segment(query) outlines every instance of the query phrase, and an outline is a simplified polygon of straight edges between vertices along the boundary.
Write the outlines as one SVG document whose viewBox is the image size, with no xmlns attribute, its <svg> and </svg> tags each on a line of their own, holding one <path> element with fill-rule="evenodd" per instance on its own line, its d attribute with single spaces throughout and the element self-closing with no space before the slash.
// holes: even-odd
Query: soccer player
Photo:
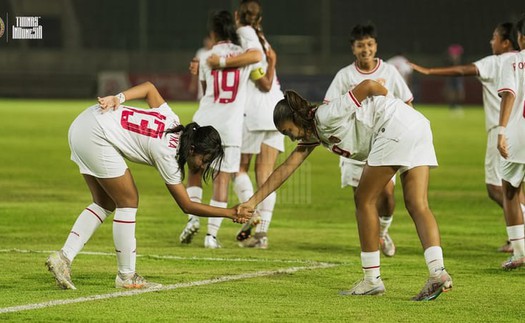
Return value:
<svg viewBox="0 0 525 323">
<path fill-rule="evenodd" d="M 525 177 L 525 144 L 523 140 L 525 133 L 525 14 L 516 24 L 518 35 L 518 41 L 521 51 L 509 57 L 502 62 L 501 69 L 501 78 L 498 88 L 498 92 L 501 98 L 498 132 L 497 148 L 504 159 L 501 163 L 503 198 L 503 207 L 506 220 L 508 238 L 513 248 L 513 256 L 501 265 L 504 269 L 509 270 L 524 266 L 525 260 L 525 242 L 523 212 L 520 206 L 519 195 L 522 191 L 522 184 Z"/>
<path fill-rule="evenodd" d="M 394 96 L 411 105 L 413 95 L 402 77 L 395 67 L 376 57 L 377 47 L 377 33 L 373 24 L 359 25 L 354 26 L 351 32 L 350 42 L 355 61 L 351 64 L 338 71 L 326 92 L 324 102 L 328 102 L 332 99 L 338 98 L 365 79 L 372 79 L 381 83 Z M 395 205 L 394 192 L 395 176 L 386 185 L 380 196 L 378 204 L 378 212 L 380 219 L 380 239 L 381 249 L 385 256 L 393 257 L 395 253 L 395 245 L 388 232 L 390 226 L 392 222 Z M 355 194 L 365 163 L 360 161 L 350 159 L 340 156 L 341 180 L 342 187 L 351 186 Z"/>
<path fill-rule="evenodd" d="M 262 9 L 259 0 L 242 0 L 239 9 L 236 13 L 237 26 L 241 26 L 237 30 L 243 49 L 247 50 L 247 53 L 226 60 L 226 67 L 237 67 L 253 63 L 253 57 L 250 52 L 257 51 L 262 53 L 261 65 L 269 77 L 273 76 L 272 86 L 269 91 L 260 90 L 253 81 L 248 83 L 248 99 L 246 103 L 242 142 L 240 171 L 235 175 L 234 184 L 234 189 L 241 202 L 246 201 L 253 193 L 253 186 L 248 173 L 252 158 L 255 154 L 255 172 L 256 182 L 258 186 L 265 182 L 273 170 L 279 153 L 284 151 L 284 136 L 278 132 L 273 123 L 273 111 L 276 104 L 283 96 L 275 71 L 276 58 L 275 53 L 266 39 L 262 30 Z M 237 235 L 237 239 L 241 247 L 259 248 L 264 249 L 268 248 L 268 230 L 271 222 L 276 201 L 276 193 L 274 192 L 267 197 L 258 207 L 257 211 L 260 217 L 255 217 L 257 224 L 250 221 L 245 223 Z M 213 68 L 220 68 L 218 57 L 213 55 L 208 58 L 207 63 Z M 255 234 L 251 234 L 255 224 Z"/>
<path fill-rule="evenodd" d="M 214 176 L 210 165 L 212 161 L 219 164 L 224 155 L 219 134 L 212 126 L 202 127 L 195 123 L 183 126 L 154 86 L 147 82 L 113 96 L 98 98 L 99 104 L 91 106 L 79 115 L 72 124 L 69 130 L 69 143 L 71 150 L 71 159 L 78 165 L 94 200 L 78 217 L 62 249 L 51 254 L 45 263 L 54 276 L 58 285 L 64 289 L 76 289 L 71 279 L 71 263 L 96 230 L 111 213 L 115 212 L 113 220 L 113 235 L 117 258 L 118 272 L 115 281 L 116 288 L 147 288 L 161 286 L 147 281 L 135 272 L 136 258 L 135 222 L 138 206 L 138 192 L 131 173 L 124 159 L 155 167 L 166 184 L 168 190 L 183 212 L 209 217 L 227 217 L 236 222 L 244 222 L 249 216 L 245 209 L 240 215 L 235 208 L 226 209 L 207 206 L 191 201 L 182 183 L 185 173 L 184 166 L 188 165 L 190 173 L 200 172 L 204 180 Z M 125 100 L 144 99 L 152 109 L 146 110 L 122 105 Z"/>
<path fill-rule="evenodd" d="M 497 88 L 500 75 L 501 62 L 511 56 L 515 55 L 516 50 L 519 49 L 516 38 L 516 34 L 514 30 L 512 22 L 505 22 L 497 25 L 493 32 L 490 42 L 493 54 L 467 65 L 455 65 L 444 67 L 427 68 L 411 63 L 411 64 L 416 71 L 425 75 L 454 76 L 460 77 L 467 76 L 477 76 L 483 87 L 483 103 L 485 114 L 485 126 L 487 133 L 487 141 L 485 159 L 485 180 L 488 196 L 501 207 L 503 207 L 503 200 L 501 174 L 500 168 L 501 158 L 496 146 L 498 134 L 498 122 L 500 110 L 500 99 L 497 92 Z M 498 249 L 503 252 L 512 252 L 512 247 L 509 241 Z M 522 204 L 521 206 L 525 211 L 525 196 L 521 192 L 520 199 Z"/>
<path fill-rule="evenodd" d="M 203 95 L 203 90 L 200 82 L 198 78 L 198 73 L 192 73 L 191 76 L 190 84 L 189 88 L 189 92 L 195 94 L 197 101 L 201 99 Z M 208 34 L 203 40 L 203 47 L 199 48 L 195 54 L 195 56 L 192 61 L 194 63 L 198 63 L 203 56 L 210 50 L 213 44 Z"/>
<path fill-rule="evenodd" d="M 199 78 L 203 85 L 204 95 L 194 116 L 193 120 L 202 125 L 212 125 L 218 130 L 223 141 L 225 156 L 219 173 L 213 182 L 213 194 L 210 204 L 217 207 L 226 207 L 228 199 L 228 186 L 232 175 L 239 171 L 244 107 L 246 103 L 247 85 L 250 79 L 257 83 L 258 87 L 267 91 L 272 87 L 272 75 L 265 74 L 259 65 L 249 65 L 244 67 L 213 70 L 206 64 L 206 60 L 209 55 L 216 54 L 221 60 L 244 53 L 244 49 L 240 47 L 233 16 L 227 11 L 221 11 L 212 15 L 210 22 L 210 35 L 214 44 L 211 50 L 199 61 Z M 204 247 L 213 249 L 222 247 L 216 237 L 223 219 L 216 217 L 208 220 L 208 228 L 204 243 Z M 189 196 L 195 201 L 202 201 L 202 187 L 200 177 L 196 174 L 190 174 L 187 189 Z M 194 235 L 200 228 L 199 218 L 190 215 L 188 222 L 180 237 L 181 243 L 190 243 Z"/>
<path fill-rule="evenodd" d="M 274 123 L 279 131 L 293 140 L 299 140 L 298 145 L 286 160 L 271 174 L 269 178 L 247 202 L 241 205 L 250 208 L 255 206 L 284 183 L 318 145 L 323 145 L 334 153 L 349 158 L 366 162 L 362 175 L 355 192 L 356 210 L 361 249 L 361 259 L 364 278 L 343 295 L 380 295 L 386 291 L 380 276 L 379 228 L 377 201 L 385 186 L 398 171 L 400 174 L 406 207 L 415 224 L 423 249 L 430 276 L 422 290 L 413 300 L 431 300 L 452 287 L 452 280 L 445 268 L 437 223 L 428 205 L 427 195 L 430 168 L 437 166 L 429 121 L 421 114 L 399 99 L 385 97 L 387 90 L 377 82 L 370 80 L 364 80 L 344 95 L 320 106 L 313 105 L 293 91 L 285 91 L 285 98 L 278 103 L 274 111 Z"/>
</svg>

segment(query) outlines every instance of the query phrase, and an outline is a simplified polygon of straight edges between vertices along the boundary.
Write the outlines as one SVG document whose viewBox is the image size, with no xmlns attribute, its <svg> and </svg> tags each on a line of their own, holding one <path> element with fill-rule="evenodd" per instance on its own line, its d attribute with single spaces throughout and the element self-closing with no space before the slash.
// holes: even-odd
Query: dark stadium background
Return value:
<svg viewBox="0 0 525 323">
<path fill-rule="evenodd" d="M 15 16 L 39 16 L 43 31 L 43 40 L 21 40 L 7 39 L 6 32 L 0 39 L 0 97 L 87 98 L 97 95 L 97 80 L 101 72 L 114 71 L 129 73 L 132 82 L 150 79 L 166 91 L 170 99 L 192 99 L 186 90 L 189 77 L 187 71 L 188 63 L 202 43 L 209 13 L 218 9 L 235 10 L 239 0 L 113 0 L 70 1 L 66 0 L 0 0 L 0 16 L 8 29 L 12 27 Z M 452 0 L 387 0 L 365 1 L 341 0 L 261 0 L 264 12 L 263 24 L 266 35 L 278 54 L 278 74 L 283 88 L 294 88 L 313 100 L 321 100 L 334 74 L 342 67 L 352 62 L 348 39 L 350 29 L 357 23 L 373 22 L 378 30 L 379 49 L 377 55 L 385 60 L 401 51 L 413 61 L 424 65 L 437 66 L 445 64 L 446 48 L 454 42 L 464 47 L 464 62 L 468 63 L 491 54 L 489 42 L 495 25 L 504 21 L 515 21 L 525 9 L 523 1 L 511 0 L 500 1 Z M 417 103 L 440 103 L 443 99 L 440 91 L 444 78 L 416 77 L 414 87 Z M 467 78 L 466 83 L 467 103 L 481 104 L 481 87 L 475 78 Z"/>
</svg>

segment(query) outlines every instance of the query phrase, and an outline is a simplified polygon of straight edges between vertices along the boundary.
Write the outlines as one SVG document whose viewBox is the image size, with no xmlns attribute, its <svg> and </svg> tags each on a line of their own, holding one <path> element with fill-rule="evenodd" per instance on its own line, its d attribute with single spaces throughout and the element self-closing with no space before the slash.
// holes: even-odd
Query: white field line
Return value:
<svg viewBox="0 0 525 323">
<path fill-rule="evenodd" d="M 211 279 L 169 285 L 165 285 L 161 287 L 149 289 L 128 290 L 124 291 L 106 294 L 101 294 L 71 299 L 67 299 L 50 301 L 10 307 L 0 308 L 0 314 L 18 312 L 45 308 L 63 305 L 86 302 L 114 298 L 132 296 L 140 294 L 163 291 L 207 285 L 225 282 L 276 275 L 277 274 L 288 274 L 303 270 L 308 270 L 323 269 L 338 266 L 337 264 L 321 263 L 310 266 L 292 267 L 267 271 L 260 271 L 236 275 L 227 276 L 223 276 Z"/>
<path fill-rule="evenodd" d="M 198 257 L 185 257 L 169 255 L 142 255 L 138 254 L 137 257 L 151 258 L 156 259 L 186 260 L 197 261 L 208 261 L 231 262 L 253 262 L 276 263 L 284 263 L 307 264 L 321 264 L 324 262 L 320 262 L 311 260 L 298 260 L 259 258 L 232 258 Z M 0 249 L 0 253 L 28 253 L 49 254 L 55 251 L 39 250 L 30 250 L 18 249 Z M 110 256 L 115 256 L 115 253 L 82 251 L 79 254 L 89 255 Z M 342 262 L 340 263 L 337 264 L 343 264 Z"/>
</svg>

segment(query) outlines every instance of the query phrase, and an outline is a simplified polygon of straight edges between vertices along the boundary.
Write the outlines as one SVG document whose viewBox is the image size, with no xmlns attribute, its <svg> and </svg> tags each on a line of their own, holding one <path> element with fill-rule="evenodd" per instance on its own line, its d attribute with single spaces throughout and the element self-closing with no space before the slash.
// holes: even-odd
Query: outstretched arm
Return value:
<svg viewBox="0 0 525 323">
<path fill-rule="evenodd" d="M 462 65 L 443 67 L 429 68 L 423 67 L 413 63 L 410 63 L 413 69 L 422 74 L 427 75 L 450 76 L 474 76 L 478 75 L 478 70 L 474 64 Z"/>
<path fill-rule="evenodd" d="M 172 196 L 183 212 L 187 214 L 192 214 L 205 217 L 223 217 L 230 218 L 233 222 L 244 223 L 253 215 L 253 209 L 249 209 L 245 207 L 221 208 L 211 206 L 191 201 L 183 184 L 166 184 L 167 187 Z"/>
<path fill-rule="evenodd" d="M 380 95 L 385 96 L 387 95 L 388 91 L 385 87 L 378 82 L 370 79 L 366 79 L 353 88 L 351 91 L 354 97 L 360 102 L 364 101 L 367 98 L 371 96 L 376 96 Z"/>
<path fill-rule="evenodd" d="M 286 160 L 280 166 L 275 169 L 266 181 L 248 201 L 239 206 L 244 207 L 248 209 L 253 209 L 270 194 L 279 188 L 293 173 L 311 153 L 316 146 L 304 146 L 298 145 Z"/>
<path fill-rule="evenodd" d="M 215 54 L 210 55 L 207 59 L 207 63 L 212 69 L 227 68 L 241 67 L 257 63 L 261 61 L 263 57 L 261 50 L 252 49 L 247 51 L 242 54 L 235 56 L 223 58 L 223 67 L 220 63 L 221 57 Z"/>
<path fill-rule="evenodd" d="M 100 106 L 103 111 L 106 111 L 110 109 L 117 109 L 119 105 L 128 100 L 141 99 L 145 99 L 145 100 L 151 108 L 156 108 L 162 105 L 165 101 L 160 94 L 154 85 L 150 82 L 146 82 L 139 85 L 133 87 L 125 91 L 114 96 L 108 96 L 101 98 L 99 97 L 97 98 Z"/>
</svg>

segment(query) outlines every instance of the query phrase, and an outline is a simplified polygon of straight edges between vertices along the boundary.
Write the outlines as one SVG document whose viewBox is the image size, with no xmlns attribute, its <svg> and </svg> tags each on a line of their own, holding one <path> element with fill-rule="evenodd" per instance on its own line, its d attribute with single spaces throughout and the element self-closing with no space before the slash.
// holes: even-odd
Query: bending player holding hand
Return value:
<svg viewBox="0 0 525 323">
<path fill-rule="evenodd" d="M 113 220 L 113 235 L 117 258 L 118 270 L 115 281 L 116 288 L 146 288 L 160 286 L 149 282 L 135 272 L 136 256 L 135 224 L 138 205 L 138 192 L 132 175 L 126 164 L 124 157 L 131 161 L 152 166 L 156 168 L 170 193 L 183 212 L 209 217 L 225 217 L 244 224 L 251 216 L 254 209 L 240 208 L 218 208 L 191 201 L 182 182 L 187 164 L 190 173 L 202 173 L 202 180 L 215 177 L 211 164 L 220 165 L 224 152 L 219 134 L 212 126 L 200 127 L 196 122 L 183 126 L 154 86 L 148 82 L 137 86 L 117 95 L 97 99 L 99 103 L 88 108 L 77 117 L 69 129 L 69 143 L 71 150 L 71 159 L 77 164 L 93 198 L 93 202 L 78 217 L 62 249 L 51 254 L 45 263 L 54 276 L 58 285 L 64 289 L 76 289 L 71 279 L 71 263 L 96 230 L 111 213 L 115 212 Z M 147 110 L 121 105 L 125 100 L 144 99 L 152 109 Z"/>
<path fill-rule="evenodd" d="M 383 189 L 396 172 L 400 173 L 406 207 L 415 224 L 423 249 L 430 276 L 422 290 L 413 300 L 431 300 L 452 287 L 452 280 L 445 269 L 437 223 L 428 205 L 427 194 L 430 168 L 438 166 L 432 140 L 432 134 L 428 120 L 421 114 L 400 100 L 386 97 L 387 90 L 376 81 L 366 80 L 357 85 L 354 89 L 340 97 L 320 106 L 313 105 L 294 92 L 286 91 L 284 99 L 278 102 L 274 112 L 274 123 L 279 131 L 293 140 L 299 140 L 298 145 L 283 164 L 279 166 L 259 189 L 243 206 L 253 208 L 272 192 L 282 185 L 319 144 L 337 154 L 353 159 L 366 161 L 362 176 L 355 193 L 356 210 L 361 249 L 361 259 L 364 278 L 343 295 L 380 295 L 386 291 L 380 276 L 379 230 L 378 212 L 376 206 L 377 200 Z"/>
</svg>

